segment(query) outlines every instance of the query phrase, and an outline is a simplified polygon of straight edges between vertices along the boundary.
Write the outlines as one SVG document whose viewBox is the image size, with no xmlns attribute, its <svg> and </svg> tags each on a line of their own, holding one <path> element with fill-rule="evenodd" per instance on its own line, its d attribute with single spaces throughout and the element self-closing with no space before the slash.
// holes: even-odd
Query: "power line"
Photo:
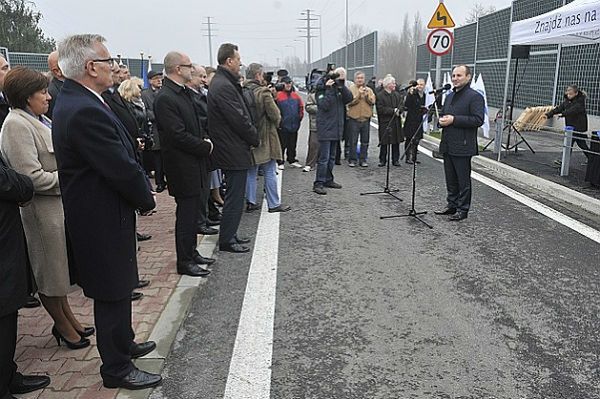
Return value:
<svg viewBox="0 0 600 399">
<path fill-rule="evenodd" d="M 208 37 L 209 56 L 210 64 L 211 66 L 215 65 L 213 64 L 212 43 L 212 37 L 216 35 L 213 34 L 212 26 L 215 23 L 211 21 L 211 18 L 213 17 L 207 16 L 207 22 L 203 22 L 202 25 L 207 25 L 207 28 L 202 28 L 202 30 L 207 32 L 207 34 L 202 36 Z"/>
<path fill-rule="evenodd" d="M 299 27 L 298 29 L 301 31 L 305 30 L 307 35 L 299 36 L 307 39 L 307 62 L 310 66 L 311 62 L 311 40 L 315 35 L 311 35 L 311 29 L 315 29 L 311 26 L 311 22 L 318 20 L 315 18 L 311 18 L 311 10 L 306 8 L 306 11 L 301 13 L 301 15 L 305 15 L 307 17 L 298 19 L 301 21 L 306 21 L 306 27 Z"/>
</svg>

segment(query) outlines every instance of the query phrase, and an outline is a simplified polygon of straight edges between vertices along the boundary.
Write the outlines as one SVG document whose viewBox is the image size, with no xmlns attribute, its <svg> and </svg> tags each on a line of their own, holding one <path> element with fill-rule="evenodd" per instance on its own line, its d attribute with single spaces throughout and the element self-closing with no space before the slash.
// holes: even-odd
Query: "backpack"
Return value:
<svg viewBox="0 0 600 399">
<path fill-rule="evenodd" d="M 247 107 L 250 113 L 251 121 L 256 128 L 258 124 L 258 117 L 256 103 L 256 97 L 253 89 L 243 86 L 243 97 Z"/>
</svg>

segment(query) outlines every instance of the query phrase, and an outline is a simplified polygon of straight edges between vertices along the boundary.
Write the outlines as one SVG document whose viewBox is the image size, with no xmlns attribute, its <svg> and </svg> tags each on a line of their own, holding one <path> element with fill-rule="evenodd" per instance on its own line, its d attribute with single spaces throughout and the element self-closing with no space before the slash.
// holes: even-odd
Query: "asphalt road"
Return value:
<svg viewBox="0 0 600 399">
<path fill-rule="evenodd" d="M 409 210 L 411 173 L 407 164 L 392 169 L 391 179 L 404 203 L 385 195 L 361 196 L 361 192 L 381 189 L 385 181 L 385 169 L 377 167 L 377 146 L 371 144 L 369 168 L 349 168 L 345 163 L 334 170 L 336 180 L 345 187 L 321 197 L 311 191 L 314 174 L 287 167 L 283 175 L 283 200 L 294 208 L 280 217 L 270 397 L 274 399 L 494 398 L 579 399 L 600 398 L 600 271 L 600 244 L 480 183 L 474 181 L 473 208 L 466 221 L 453 223 L 431 212 L 444 205 L 445 189 L 442 164 L 421 154 L 418 171 L 417 210 L 430 211 L 423 218 L 435 228 L 431 230 L 411 218 L 380 220 L 379 216 L 405 213 Z M 198 293 L 166 364 L 164 385 L 153 393 L 152 398 L 223 398 L 252 256 L 217 253 L 218 261 L 208 281 Z M 241 231 L 250 237 L 255 234 L 260 214 L 245 214 Z M 306 133 L 304 124 L 298 147 L 304 161 Z M 378 141 L 373 129 L 372 143 Z"/>
</svg>

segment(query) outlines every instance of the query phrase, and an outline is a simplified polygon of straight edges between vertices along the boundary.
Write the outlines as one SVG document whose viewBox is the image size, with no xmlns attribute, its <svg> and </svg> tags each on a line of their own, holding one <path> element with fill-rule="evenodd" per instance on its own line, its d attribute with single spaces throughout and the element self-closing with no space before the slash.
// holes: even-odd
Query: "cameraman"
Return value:
<svg viewBox="0 0 600 399">
<path fill-rule="evenodd" d="M 345 120 L 345 106 L 352 101 L 353 97 L 351 92 L 345 85 L 344 80 L 340 79 L 340 74 L 337 72 L 340 68 L 334 72 L 330 72 L 318 81 L 316 86 L 317 114 L 317 132 L 320 150 L 317 168 L 316 178 L 313 187 L 313 191 L 318 194 L 323 195 L 327 194 L 325 187 L 339 189 L 343 187 L 334 181 L 333 170 L 335 164 L 336 148 L 343 135 Z"/>
</svg>

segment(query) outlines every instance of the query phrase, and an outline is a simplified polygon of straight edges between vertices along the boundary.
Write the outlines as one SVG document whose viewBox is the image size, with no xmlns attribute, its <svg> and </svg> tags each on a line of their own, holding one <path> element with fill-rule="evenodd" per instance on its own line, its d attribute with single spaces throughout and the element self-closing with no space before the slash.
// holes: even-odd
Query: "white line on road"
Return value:
<svg viewBox="0 0 600 399">
<path fill-rule="evenodd" d="M 239 324 L 226 385 L 224 399 L 270 399 L 272 353 L 273 349 L 273 332 L 275 308 L 279 236 L 280 213 L 268 213 L 267 202 L 265 198 L 256 235 L 255 242 Z M 282 176 L 283 172 L 279 170 L 278 181 L 278 191 L 281 199 Z"/>
</svg>

